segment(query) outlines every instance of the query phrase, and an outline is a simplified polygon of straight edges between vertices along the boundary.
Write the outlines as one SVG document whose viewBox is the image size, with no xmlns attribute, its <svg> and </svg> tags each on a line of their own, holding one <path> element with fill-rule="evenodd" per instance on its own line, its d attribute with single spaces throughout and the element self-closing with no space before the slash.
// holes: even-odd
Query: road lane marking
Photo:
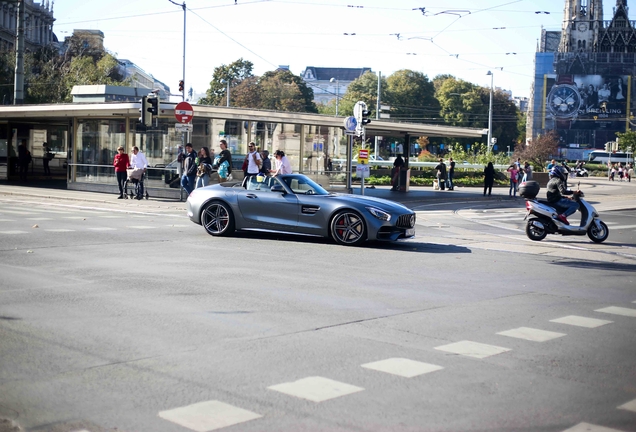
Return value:
<svg viewBox="0 0 636 432">
<path fill-rule="evenodd" d="M 69 232 L 75 232 L 75 230 L 67 229 L 46 229 L 43 231 L 50 232 L 62 233 Z"/>
<path fill-rule="evenodd" d="M 363 388 L 322 377 L 308 377 L 292 382 L 284 383 L 267 387 L 270 389 L 289 395 L 319 403 L 328 400 L 362 391 L 365 390 Z"/>
<path fill-rule="evenodd" d="M 85 219 L 85 217 L 83 216 L 70 216 L 66 217 L 63 217 L 63 219 Z"/>
<path fill-rule="evenodd" d="M 250 421 L 262 417 L 262 415 L 231 405 L 215 400 L 211 400 L 169 410 L 162 411 L 158 413 L 159 417 L 186 428 L 199 432 L 203 432 L 215 430 Z"/>
<path fill-rule="evenodd" d="M 4 219 L 0 219 L 0 222 L 13 222 L 16 220 Z"/>
<path fill-rule="evenodd" d="M 614 323 L 611 321 L 598 319 L 578 316 L 571 315 L 551 320 L 549 321 L 552 322 L 570 325 L 588 328 L 596 328 L 607 324 Z"/>
<path fill-rule="evenodd" d="M 611 229 L 614 230 L 634 229 L 636 228 L 636 225 L 619 225 L 617 226 L 611 226 Z"/>
<path fill-rule="evenodd" d="M 636 399 L 633 400 L 622 405 L 617 408 L 627 410 L 634 412 L 636 412 Z"/>
<path fill-rule="evenodd" d="M 561 432 L 622 432 L 622 431 L 615 429 L 600 426 L 587 423 L 580 423 L 575 426 Z"/>
<path fill-rule="evenodd" d="M 618 315 L 630 317 L 636 317 L 636 309 L 619 307 L 612 306 L 610 307 L 604 308 L 596 310 L 594 311 L 605 313 Z"/>
<path fill-rule="evenodd" d="M 55 219 L 43 217 L 34 217 L 32 218 L 26 218 L 27 220 L 38 221 L 50 221 Z"/>
<path fill-rule="evenodd" d="M 96 231 L 111 231 L 116 230 L 116 228 L 106 227 L 91 227 L 86 229 Z"/>
<path fill-rule="evenodd" d="M 434 349 L 460 355 L 481 359 L 507 352 L 512 350 L 507 348 L 470 341 L 462 341 L 433 348 Z"/>
<path fill-rule="evenodd" d="M 403 358 L 391 358 L 384 360 L 378 361 L 361 365 L 361 367 L 404 377 L 409 378 L 441 370 L 443 367 L 436 365 L 421 362 Z"/>
<path fill-rule="evenodd" d="M 24 231 L 14 230 L 10 230 L 8 231 L 0 231 L 0 234 L 14 235 L 21 234 L 25 234 L 29 232 Z"/>
<path fill-rule="evenodd" d="M 127 228 L 138 229 L 153 229 L 157 227 L 152 226 L 127 226 Z"/>
<path fill-rule="evenodd" d="M 566 336 L 566 334 L 562 333 L 547 331 L 539 329 L 524 327 L 520 327 L 518 328 L 496 333 L 496 334 L 510 337 L 532 341 L 537 342 L 543 342 Z"/>
</svg>

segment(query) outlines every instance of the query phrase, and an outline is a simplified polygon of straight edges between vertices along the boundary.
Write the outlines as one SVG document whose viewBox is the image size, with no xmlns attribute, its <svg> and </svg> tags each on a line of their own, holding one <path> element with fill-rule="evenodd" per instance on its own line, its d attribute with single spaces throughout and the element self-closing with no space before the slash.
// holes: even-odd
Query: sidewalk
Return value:
<svg viewBox="0 0 636 432">
<path fill-rule="evenodd" d="M 392 192 L 388 186 L 377 186 L 373 188 L 365 187 L 364 192 L 365 196 L 387 199 L 401 203 L 411 208 L 433 205 L 456 204 L 467 201 L 471 202 L 480 201 L 487 205 L 509 206 L 518 207 L 523 205 L 523 198 L 515 198 L 508 197 L 508 187 L 494 187 L 491 197 L 483 197 L 483 187 L 456 187 L 454 191 L 437 191 L 429 187 L 411 187 L 410 192 Z M 36 186 L 0 183 L 0 197 L 4 198 L 13 197 L 61 200 L 79 203 L 108 204 L 124 209 L 150 211 L 156 210 L 169 211 L 185 211 L 185 203 L 175 199 L 153 198 L 140 200 L 118 199 L 116 194 L 57 189 Z M 587 199 L 600 211 L 636 209 L 636 182 L 628 183 L 609 182 L 603 178 L 581 179 L 581 189 L 585 191 Z M 360 195 L 360 185 L 353 188 L 354 195 Z M 570 187 L 576 188 L 576 184 L 570 183 Z M 545 193 L 543 188 L 541 193 Z"/>
</svg>

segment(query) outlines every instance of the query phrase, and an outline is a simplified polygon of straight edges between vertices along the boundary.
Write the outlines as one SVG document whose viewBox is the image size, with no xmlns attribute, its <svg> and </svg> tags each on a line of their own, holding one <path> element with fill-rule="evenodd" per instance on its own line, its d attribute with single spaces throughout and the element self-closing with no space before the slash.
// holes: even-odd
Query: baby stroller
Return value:
<svg viewBox="0 0 636 432">
<path fill-rule="evenodd" d="M 127 168 L 127 179 L 124 185 L 124 197 L 132 199 L 142 199 L 144 194 L 144 177 L 145 173 L 143 168 Z M 149 196 L 146 190 L 145 192 L 145 198 L 148 199 Z M 130 182 L 130 190 L 128 187 Z"/>
</svg>

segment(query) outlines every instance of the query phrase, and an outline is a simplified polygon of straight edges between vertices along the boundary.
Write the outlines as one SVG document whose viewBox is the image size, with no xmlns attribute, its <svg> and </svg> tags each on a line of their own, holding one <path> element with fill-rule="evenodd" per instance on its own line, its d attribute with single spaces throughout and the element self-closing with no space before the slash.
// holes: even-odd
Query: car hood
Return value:
<svg viewBox="0 0 636 432">
<path fill-rule="evenodd" d="M 402 204 L 392 201 L 380 198 L 356 195 L 348 194 L 331 194 L 332 199 L 350 203 L 353 202 L 367 206 L 372 206 L 386 211 L 403 213 L 412 211 Z"/>
</svg>

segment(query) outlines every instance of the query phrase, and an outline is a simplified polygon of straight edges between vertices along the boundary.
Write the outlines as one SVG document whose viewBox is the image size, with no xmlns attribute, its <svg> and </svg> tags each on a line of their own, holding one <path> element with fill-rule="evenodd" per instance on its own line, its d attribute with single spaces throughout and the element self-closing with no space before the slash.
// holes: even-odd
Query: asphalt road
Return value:
<svg viewBox="0 0 636 432">
<path fill-rule="evenodd" d="M 343 248 L 326 241 L 253 234 L 214 239 L 178 213 L 118 212 L 107 206 L 34 204 L 32 200 L 0 200 L 0 418 L 9 418 L 28 431 L 129 431 L 184 432 L 189 430 L 276 431 L 636 431 L 636 261 L 604 253 L 605 261 L 584 261 L 575 256 L 589 241 L 554 238 L 540 243 L 547 249 L 581 245 L 578 250 L 550 255 L 542 249 L 530 250 L 507 212 L 504 220 L 485 223 L 475 216 L 520 210 L 497 202 L 485 208 L 466 203 L 418 210 L 417 239 L 397 244 L 374 244 L 361 248 Z M 628 211 L 602 214 L 614 226 L 636 224 Z M 633 231 L 621 228 L 621 242 L 632 241 Z M 624 247 L 615 243 L 597 251 Z M 513 226 L 496 226 L 510 220 Z"/>
</svg>

